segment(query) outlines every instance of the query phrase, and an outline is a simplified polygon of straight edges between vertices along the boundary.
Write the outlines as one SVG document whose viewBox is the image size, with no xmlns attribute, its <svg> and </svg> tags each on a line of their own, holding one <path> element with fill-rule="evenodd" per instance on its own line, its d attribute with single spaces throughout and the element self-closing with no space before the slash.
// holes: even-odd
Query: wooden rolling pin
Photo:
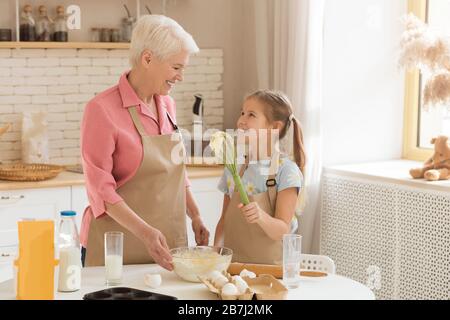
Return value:
<svg viewBox="0 0 450 320">
<path fill-rule="evenodd" d="M 276 265 L 254 264 L 247 264 L 235 262 L 231 263 L 228 269 L 228 273 L 232 275 L 239 275 L 242 270 L 245 269 L 249 271 L 253 272 L 257 275 L 264 274 L 269 274 L 279 279 L 283 278 L 283 271 L 281 265 Z M 315 277 L 320 277 L 327 276 L 327 273 L 315 271 L 300 271 L 300 276 Z"/>
</svg>

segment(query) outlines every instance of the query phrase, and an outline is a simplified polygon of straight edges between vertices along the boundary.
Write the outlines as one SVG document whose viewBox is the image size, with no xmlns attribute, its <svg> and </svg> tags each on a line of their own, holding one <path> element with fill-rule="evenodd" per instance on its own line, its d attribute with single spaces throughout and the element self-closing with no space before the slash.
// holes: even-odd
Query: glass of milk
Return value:
<svg viewBox="0 0 450 320">
<path fill-rule="evenodd" d="M 291 289 L 298 288 L 300 281 L 300 274 L 301 254 L 301 243 L 302 237 L 297 234 L 285 234 L 283 237 L 283 281 L 287 288 Z"/>
<path fill-rule="evenodd" d="M 105 246 L 105 273 L 106 285 L 116 285 L 121 284 L 122 280 L 123 258 L 123 232 L 111 231 L 113 232 L 105 232 L 104 236 Z"/>
</svg>

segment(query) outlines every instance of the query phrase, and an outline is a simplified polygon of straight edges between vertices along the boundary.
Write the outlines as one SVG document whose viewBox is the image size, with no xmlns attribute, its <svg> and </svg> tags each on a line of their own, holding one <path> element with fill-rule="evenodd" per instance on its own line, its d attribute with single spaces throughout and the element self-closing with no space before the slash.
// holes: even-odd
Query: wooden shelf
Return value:
<svg viewBox="0 0 450 320">
<path fill-rule="evenodd" d="M 19 48 L 34 49 L 38 48 L 55 49 L 111 49 L 129 49 L 130 43 L 119 43 L 97 42 L 26 42 L 8 41 L 6 42 L 0 42 L 0 48 Z"/>
</svg>

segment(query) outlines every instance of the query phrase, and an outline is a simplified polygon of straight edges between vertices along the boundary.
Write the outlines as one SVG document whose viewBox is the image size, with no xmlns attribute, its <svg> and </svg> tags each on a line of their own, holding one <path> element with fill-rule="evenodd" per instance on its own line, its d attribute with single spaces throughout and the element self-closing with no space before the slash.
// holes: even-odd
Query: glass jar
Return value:
<svg viewBox="0 0 450 320">
<path fill-rule="evenodd" d="M 100 30 L 97 28 L 91 28 L 91 41 L 94 42 L 100 42 Z"/>
<path fill-rule="evenodd" d="M 120 30 L 118 29 L 111 29 L 111 42 L 120 42 L 121 40 Z"/>
<path fill-rule="evenodd" d="M 47 12 L 47 8 L 45 6 L 41 5 L 40 7 L 39 5 L 39 16 L 36 23 L 36 40 L 39 41 L 51 41 L 51 28 L 52 22 L 48 16 Z"/>
<path fill-rule="evenodd" d="M 125 42 L 130 42 L 131 40 L 132 32 L 136 19 L 132 17 L 128 17 L 130 18 L 124 18 L 122 21 L 122 41 Z"/>
<path fill-rule="evenodd" d="M 103 42 L 111 42 L 111 30 L 107 28 L 102 28 L 101 30 L 100 37 L 100 41 Z"/>
<path fill-rule="evenodd" d="M 12 30 L 10 29 L 0 29 L 0 41 L 12 41 Z"/>
<path fill-rule="evenodd" d="M 63 6 L 57 6 L 56 10 L 57 16 L 55 19 L 54 26 L 54 31 L 53 40 L 59 42 L 67 42 L 68 40 L 68 34 L 67 23 L 66 19 L 65 10 Z"/>
<path fill-rule="evenodd" d="M 32 9 L 31 5 L 26 4 L 23 8 L 20 19 L 20 41 L 34 41 L 36 40 L 35 29 L 35 21 L 32 15 Z"/>
<path fill-rule="evenodd" d="M 81 286 L 81 271 L 82 267 L 81 260 L 81 252 L 78 232 L 75 221 L 76 211 L 60 211 L 61 219 L 59 229 L 58 239 L 59 257 L 59 272 L 58 291 L 63 292 L 70 292 L 79 290 Z"/>
</svg>

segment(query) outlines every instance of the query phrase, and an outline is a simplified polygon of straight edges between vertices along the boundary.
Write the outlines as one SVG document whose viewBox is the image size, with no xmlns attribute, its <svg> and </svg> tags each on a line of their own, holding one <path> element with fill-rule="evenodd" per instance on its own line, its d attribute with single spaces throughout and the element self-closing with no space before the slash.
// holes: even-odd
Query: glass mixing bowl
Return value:
<svg viewBox="0 0 450 320">
<path fill-rule="evenodd" d="M 195 282 L 200 282 L 199 276 L 205 276 L 215 270 L 222 272 L 227 270 L 231 262 L 233 251 L 230 249 L 225 247 L 203 246 L 199 246 L 195 247 L 184 247 L 174 248 L 170 250 L 173 260 L 174 270 L 177 275 L 186 281 Z"/>
</svg>

